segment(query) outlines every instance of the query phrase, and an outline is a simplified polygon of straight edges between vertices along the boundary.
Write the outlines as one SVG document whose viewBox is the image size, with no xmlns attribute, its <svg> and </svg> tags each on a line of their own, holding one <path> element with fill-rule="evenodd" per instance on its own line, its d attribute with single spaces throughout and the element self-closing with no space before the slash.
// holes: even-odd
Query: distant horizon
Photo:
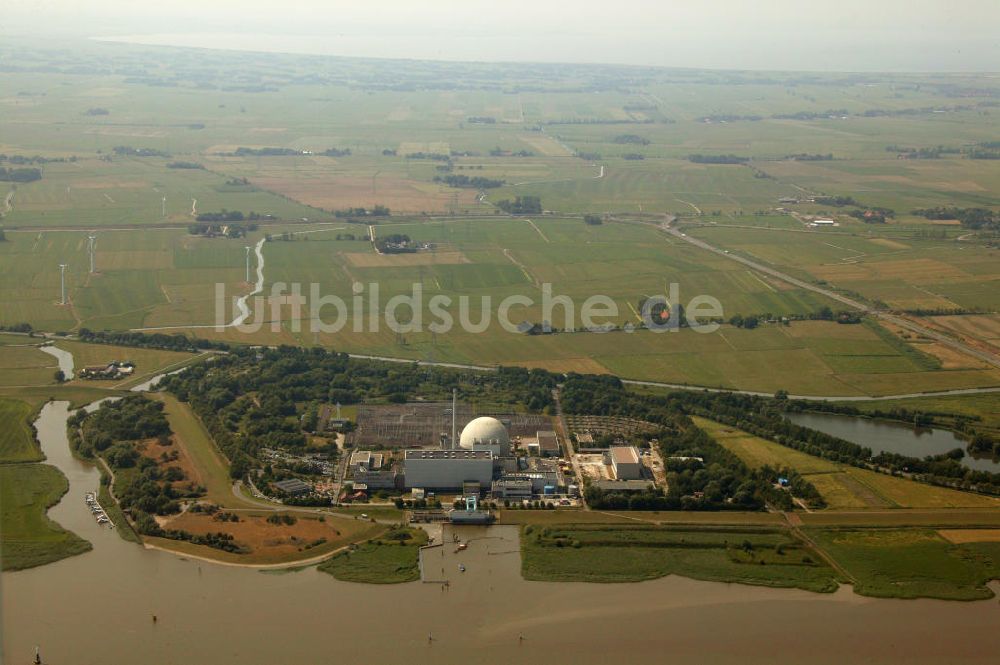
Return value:
<svg viewBox="0 0 1000 665">
<path fill-rule="evenodd" d="M 239 33 L 194 32 L 190 33 L 147 33 L 96 35 L 85 37 L 87 41 L 105 44 L 118 44 L 167 48 L 194 49 L 235 53 L 312 56 L 350 59 L 478 64 L 523 65 L 537 64 L 575 66 L 600 66 L 732 72 L 838 74 L 885 74 L 1000 75 L 1000 64 L 994 69 L 844 69 L 749 67 L 672 64 L 660 64 L 607 60 L 515 59 L 497 59 L 450 57 L 438 54 L 425 56 L 371 53 L 347 53 L 335 48 L 295 48 L 291 41 L 307 45 L 322 37 L 307 35 L 286 35 L 259 33 Z M 17 38 L 25 38 L 31 35 L 10 35 Z"/>
<path fill-rule="evenodd" d="M 74 0 L 27 0 L 5 9 L 0 35 L 23 35 L 30 38 L 98 37 L 151 45 L 199 47 L 221 50 L 456 62 L 602 64 L 716 70 L 844 72 L 971 73 L 996 72 L 1000 65 L 1000 38 L 994 29 L 1000 22 L 1000 3 L 990 0 L 945 3 L 940 0 L 842 0 L 835 4 L 805 0 L 705 0 L 696 4 L 674 0 L 620 0 L 612 5 L 598 0 L 578 0 L 571 9 L 550 0 L 508 0 L 502 4 L 480 0 L 440 0 L 418 4 L 405 0 L 252 0 L 178 0 L 155 8 L 128 0 L 107 0 L 97 3 Z"/>
</svg>

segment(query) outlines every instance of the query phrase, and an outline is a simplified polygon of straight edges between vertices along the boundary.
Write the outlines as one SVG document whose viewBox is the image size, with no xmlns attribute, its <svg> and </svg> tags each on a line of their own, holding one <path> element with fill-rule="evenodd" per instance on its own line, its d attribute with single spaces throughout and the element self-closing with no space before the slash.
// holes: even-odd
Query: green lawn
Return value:
<svg viewBox="0 0 1000 665">
<path fill-rule="evenodd" d="M 59 501 L 68 489 L 68 482 L 59 470 L 52 466 L 41 464 L 19 464 L 15 465 L 0 465 L 0 561 L 4 570 L 18 570 L 42 565 L 91 550 L 90 543 L 67 531 L 46 516 L 47 509 Z"/>
</svg>

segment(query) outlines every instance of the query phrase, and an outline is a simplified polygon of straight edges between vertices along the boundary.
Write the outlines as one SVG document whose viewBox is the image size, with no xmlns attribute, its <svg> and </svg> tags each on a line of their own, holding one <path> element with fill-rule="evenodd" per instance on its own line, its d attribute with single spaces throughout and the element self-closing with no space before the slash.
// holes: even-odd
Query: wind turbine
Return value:
<svg viewBox="0 0 1000 665">
<path fill-rule="evenodd" d="M 88 247 L 90 263 L 90 272 L 91 274 L 95 273 L 95 259 L 96 239 L 97 239 L 96 235 L 89 235 L 88 238 L 89 243 Z"/>
<path fill-rule="evenodd" d="M 61 278 L 61 304 L 66 305 L 65 271 L 67 264 L 60 264 Z"/>
<path fill-rule="evenodd" d="M 250 254 L 251 246 L 245 246 L 246 256 L 246 276 L 245 280 L 249 285 L 250 281 Z"/>
<path fill-rule="evenodd" d="M 166 209 L 165 207 L 167 198 L 164 196 L 162 199 L 162 206 L 161 204 L 162 212 L 162 217 L 166 217 Z"/>
</svg>

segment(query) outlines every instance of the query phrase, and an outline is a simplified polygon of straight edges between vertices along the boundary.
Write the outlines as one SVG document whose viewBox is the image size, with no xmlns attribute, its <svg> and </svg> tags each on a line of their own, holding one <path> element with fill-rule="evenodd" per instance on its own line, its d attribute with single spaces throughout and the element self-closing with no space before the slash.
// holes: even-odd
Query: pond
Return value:
<svg viewBox="0 0 1000 665">
<path fill-rule="evenodd" d="M 967 443 L 948 430 L 927 428 L 918 428 L 902 423 L 846 415 L 811 413 L 788 413 L 787 417 L 795 424 L 817 430 L 870 448 L 876 453 L 887 452 L 916 457 L 940 454 L 958 448 L 965 450 Z M 971 469 L 1000 473 L 1000 465 L 990 457 L 975 458 L 966 454 L 961 463 Z"/>
</svg>

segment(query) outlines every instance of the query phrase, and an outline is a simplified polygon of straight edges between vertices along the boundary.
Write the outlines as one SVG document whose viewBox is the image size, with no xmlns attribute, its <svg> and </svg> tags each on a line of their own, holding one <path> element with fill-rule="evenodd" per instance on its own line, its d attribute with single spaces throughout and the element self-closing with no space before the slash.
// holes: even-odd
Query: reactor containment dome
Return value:
<svg viewBox="0 0 1000 665">
<path fill-rule="evenodd" d="M 502 423 L 494 417 L 478 417 L 469 422 L 462 431 L 459 442 L 460 448 L 468 450 L 481 449 L 508 449 L 510 444 L 508 432 Z"/>
</svg>

